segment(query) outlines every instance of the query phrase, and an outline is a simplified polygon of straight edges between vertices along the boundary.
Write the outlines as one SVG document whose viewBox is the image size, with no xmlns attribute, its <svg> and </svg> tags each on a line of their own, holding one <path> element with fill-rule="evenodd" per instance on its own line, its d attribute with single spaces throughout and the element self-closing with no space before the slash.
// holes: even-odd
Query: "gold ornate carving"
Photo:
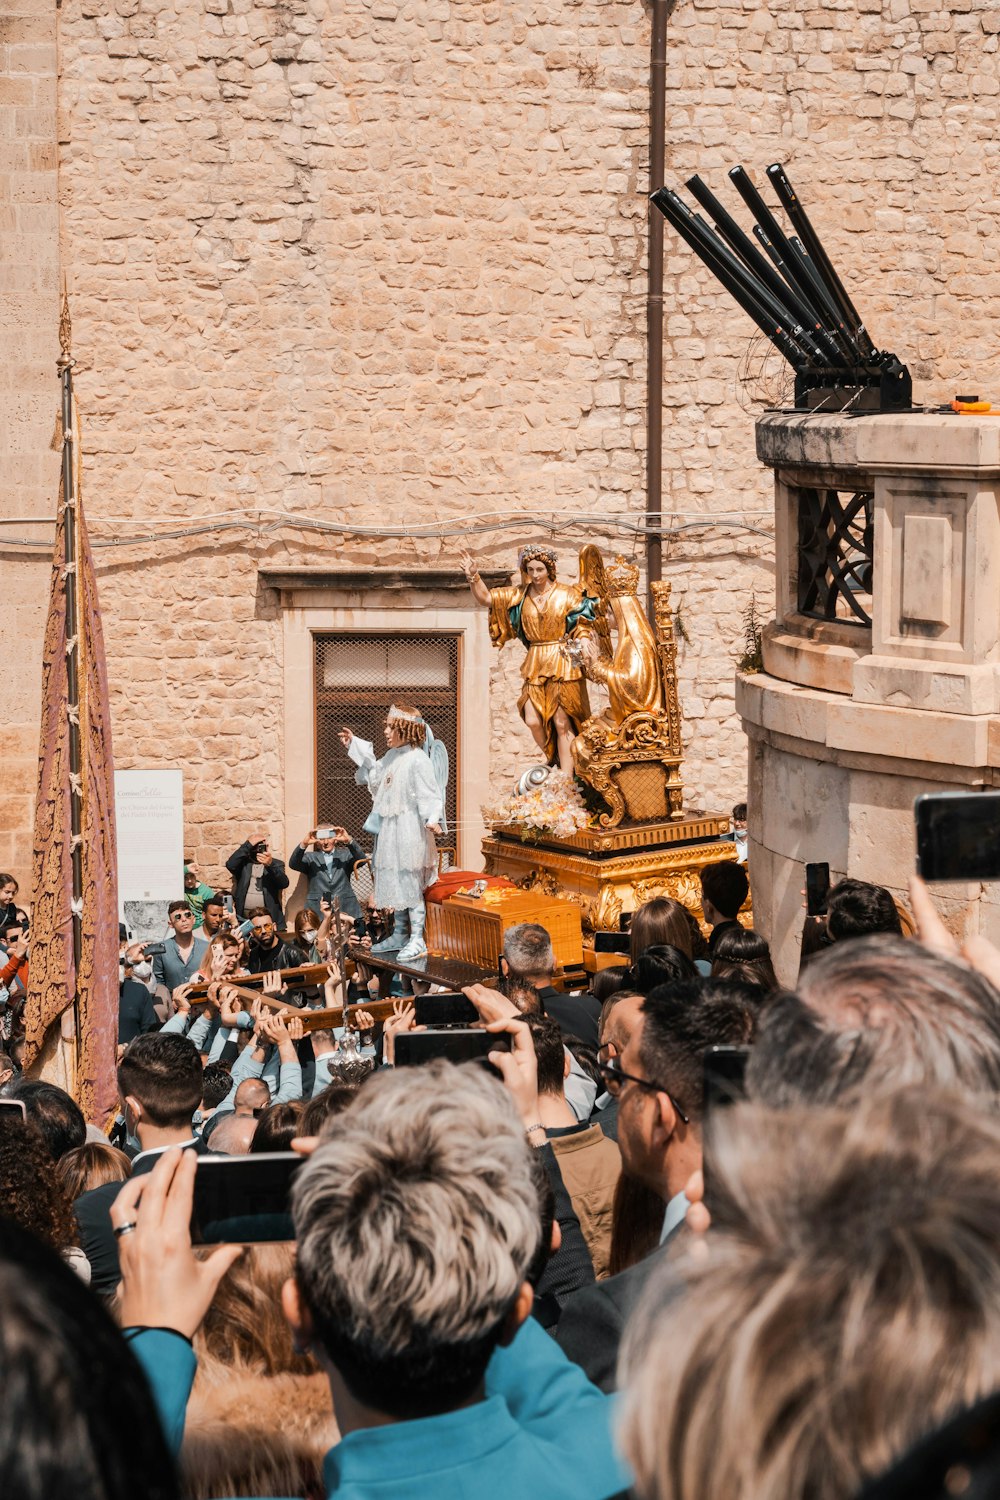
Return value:
<svg viewBox="0 0 1000 1500">
<path fill-rule="evenodd" d="M 599 930 L 612 930 L 618 927 L 623 908 L 623 900 L 613 887 L 605 886 L 600 891 L 597 896 L 589 905 L 587 919 L 592 929 Z"/>
<path fill-rule="evenodd" d="M 615 828 L 625 819 L 638 822 L 682 818 L 681 755 L 681 722 L 676 674 L 676 651 L 669 603 L 670 584 L 654 584 L 655 636 L 638 598 L 638 569 L 620 556 L 606 569 L 596 548 L 588 546 L 581 554 L 581 565 L 586 555 L 588 576 L 601 581 L 615 619 L 618 640 L 610 663 L 591 656 L 583 662 L 587 676 L 607 686 L 610 707 L 602 714 L 588 718 L 573 743 L 574 766 L 578 776 L 597 791 L 608 807 L 597 819 L 601 829 Z"/>
</svg>

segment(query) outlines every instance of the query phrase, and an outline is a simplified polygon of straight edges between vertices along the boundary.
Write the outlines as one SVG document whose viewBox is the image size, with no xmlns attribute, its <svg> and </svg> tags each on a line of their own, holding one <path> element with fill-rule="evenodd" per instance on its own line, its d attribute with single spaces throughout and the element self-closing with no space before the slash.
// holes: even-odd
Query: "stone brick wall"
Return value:
<svg viewBox="0 0 1000 1500">
<path fill-rule="evenodd" d="M 92 530 L 103 538 L 154 537 L 100 553 L 119 764 L 185 764 L 190 845 L 212 866 L 249 814 L 265 816 L 292 747 L 282 745 L 277 600 L 256 584 L 257 565 L 442 564 L 466 541 L 490 564 L 509 563 L 523 528 L 500 523 L 523 514 L 525 533 L 555 539 L 565 573 L 587 531 L 565 529 L 580 514 L 612 540 L 612 516 L 643 510 L 645 219 L 649 15 L 638 0 L 425 0 L 64 0 L 59 12 L 63 260 L 72 284 Z M 998 16 L 965 0 L 771 0 L 676 0 L 669 27 L 667 177 L 674 184 L 698 170 L 722 193 L 726 166 L 784 160 L 879 343 L 899 350 L 928 399 L 996 381 L 994 205 Z M 664 507 L 673 518 L 664 561 L 689 638 L 680 655 L 690 806 L 722 808 L 745 792 L 745 743 L 731 704 L 743 609 L 754 591 L 764 611 L 772 589 L 768 478 L 754 462 L 752 420 L 736 378 L 752 332 L 744 317 L 667 231 Z M 505 774 L 527 738 L 495 695 L 490 752 Z M 382 526 L 383 541 L 309 531 L 296 520 Z M 172 538 L 167 533 L 251 514 L 254 526 Z M 494 666 L 494 684 L 516 685 L 516 652 L 509 646 Z M 401 537 L 404 527 L 427 522 L 463 532 L 460 537 Z"/>
<path fill-rule="evenodd" d="M 0 407 L 0 517 L 18 523 L 0 527 L 0 653 L 3 663 L 3 747 L 0 753 L 0 870 L 16 874 L 25 900 L 30 894 L 30 840 L 39 736 L 41 639 L 49 582 L 49 557 L 16 543 L 51 536 L 50 528 L 33 520 L 54 515 L 59 460 L 49 447 L 60 402 L 56 377 L 59 255 L 56 120 L 56 18 L 51 0 L 7 0 L 0 14 Z"/>
</svg>

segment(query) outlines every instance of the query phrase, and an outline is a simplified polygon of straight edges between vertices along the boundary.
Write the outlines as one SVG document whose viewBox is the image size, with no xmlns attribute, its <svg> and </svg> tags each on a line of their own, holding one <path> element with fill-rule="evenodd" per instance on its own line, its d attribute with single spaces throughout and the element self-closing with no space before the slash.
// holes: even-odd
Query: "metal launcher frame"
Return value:
<svg viewBox="0 0 1000 1500">
<path fill-rule="evenodd" d="M 876 349 L 781 164 L 772 164 L 766 173 L 795 233 L 787 235 L 742 166 L 734 167 L 728 175 L 755 219 L 752 240 L 697 175 L 685 184 L 695 199 L 713 219 L 714 229 L 674 191 L 664 187 L 651 194 L 651 201 L 795 370 L 795 407 L 806 410 L 876 412 L 909 410 L 913 404 L 910 372 L 892 352 Z"/>
</svg>

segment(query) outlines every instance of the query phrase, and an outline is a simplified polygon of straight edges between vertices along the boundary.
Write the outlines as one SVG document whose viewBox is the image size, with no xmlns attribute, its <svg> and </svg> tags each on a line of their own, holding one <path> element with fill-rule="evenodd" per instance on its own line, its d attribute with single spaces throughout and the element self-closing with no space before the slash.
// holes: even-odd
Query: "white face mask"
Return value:
<svg viewBox="0 0 1000 1500">
<path fill-rule="evenodd" d="M 133 967 L 133 976 L 137 979 L 144 981 L 150 978 L 152 974 L 152 964 L 147 960 L 136 963 Z"/>
<path fill-rule="evenodd" d="M 744 828 L 743 830 L 736 830 L 734 833 L 734 839 L 737 844 L 745 847 L 747 843 L 747 832 Z"/>
</svg>

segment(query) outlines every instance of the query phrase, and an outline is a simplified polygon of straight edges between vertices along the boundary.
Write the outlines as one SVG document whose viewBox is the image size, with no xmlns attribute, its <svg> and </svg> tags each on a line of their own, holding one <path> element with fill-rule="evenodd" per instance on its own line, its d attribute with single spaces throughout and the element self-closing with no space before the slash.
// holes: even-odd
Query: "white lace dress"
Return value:
<svg viewBox="0 0 1000 1500">
<path fill-rule="evenodd" d="M 426 824 L 440 824 L 443 817 L 443 799 L 428 755 L 420 748 L 407 746 L 390 749 L 382 759 L 376 759 L 373 745 L 354 736 L 347 751 L 357 768 L 355 779 L 361 785 L 367 785 L 373 800 L 373 814 L 364 826 L 377 836 L 373 859 L 376 906 L 403 910 L 423 905 L 423 892 L 437 874 L 438 858 L 433 835 L 428 832 Z"/>
</svg>

